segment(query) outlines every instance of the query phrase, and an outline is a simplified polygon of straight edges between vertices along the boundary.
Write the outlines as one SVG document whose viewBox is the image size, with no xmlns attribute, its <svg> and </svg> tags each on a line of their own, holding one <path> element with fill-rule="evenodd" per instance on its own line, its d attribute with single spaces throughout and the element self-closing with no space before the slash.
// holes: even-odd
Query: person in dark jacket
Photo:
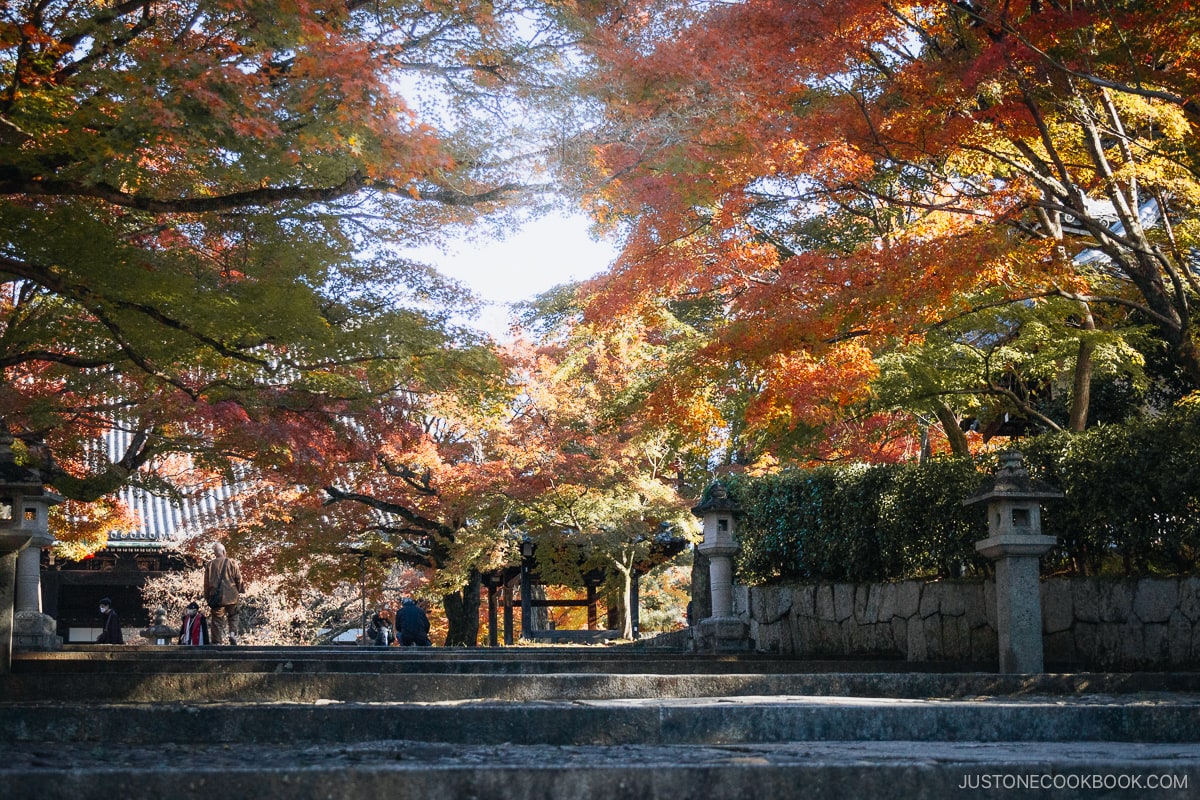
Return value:
<svg viewBox="0 0 1200 800">
<path fill-rule="evenodd" d="M 188 645 L 205 645 L 210 643 L 206 616 L 199 611 L 199 604 L 195 601 L 191 601 L 185 609 L 179 636 L 179 644 Z"/>
<path fill-rule="evenodd" d="M 110 598 L 105 597 L 100 600 L 99 608 L 102 619 L 102 630 L 95 643 L 106 644 L 123 644 L 123 638 L 119 618 Z"/>
<path fill-rule="evenodd" d="M 399 641 L 401 646 L 431 646 L 431 642 L 428 636 L 430 625 L 428 618 L 424 610 L 411 598 L 405 598 L 398 613 L 397 623 L 399 630 Z"/>
</svg>

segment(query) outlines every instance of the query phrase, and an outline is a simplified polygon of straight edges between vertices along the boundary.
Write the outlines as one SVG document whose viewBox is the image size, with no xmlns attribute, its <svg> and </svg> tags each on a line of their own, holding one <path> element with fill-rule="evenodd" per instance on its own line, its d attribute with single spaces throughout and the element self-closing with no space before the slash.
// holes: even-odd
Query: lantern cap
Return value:
<svg viewBox="0 0 1200 800">
<path fill-rule="evenodd" d="M 1000 499 L 1017 500 L 1055 499 L 1065 497 L 1061 491 L 1047 483 L 1031 477 L 1023 464 L 1023 456 L 1019 451 L 1010 450 L 999 453 L 1000 465 L 995 474 L 984 482 L 976 492 L 963 501 L 964 506 Z"/>
<path fill-rule="evenodd" d="M 705 492 L 699 504 L 691 509 L 692 513 L 699 517 L 713 513 L 724 513 L 735 514 L 740 513 L 741 507 L 729 496 L 727 487 L 720 481 L 714 481 Z"/>
</svg>

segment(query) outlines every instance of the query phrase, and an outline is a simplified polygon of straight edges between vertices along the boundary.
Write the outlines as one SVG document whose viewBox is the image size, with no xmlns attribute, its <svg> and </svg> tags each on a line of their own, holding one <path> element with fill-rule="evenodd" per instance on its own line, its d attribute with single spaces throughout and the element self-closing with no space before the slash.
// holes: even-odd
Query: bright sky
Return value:
<svg viewBox="0 0 1200 800">
<path fill-rule="evenodd" d="M 452 244 L 446 252 L 428 255 L 443 273 L 464 283 L 488 304 L 481 317 L 471 323 L 498 338 L 506 338 L 509 321 L 509 304 L 531 299 L 538 294 L 559 284 L 591 277 L 607 268 L 615 257 L 615 248 L 609 243 L 596 241 L 590 236 L 588 219 L 581 215 L 566 216 L 552 214 L 533 221 L 504 239 L 496 241 L 463 241 Z"/>
</svg>

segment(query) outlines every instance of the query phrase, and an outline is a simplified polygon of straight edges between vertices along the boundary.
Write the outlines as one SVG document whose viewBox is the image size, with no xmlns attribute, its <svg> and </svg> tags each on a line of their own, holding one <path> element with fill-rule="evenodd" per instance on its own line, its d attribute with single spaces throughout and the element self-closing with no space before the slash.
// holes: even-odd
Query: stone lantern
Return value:
<svg viewBox="0 0 1200 800">
<path fill-rule="evenodd" d="M 698 622 L 694 645 L 697 650 L 708 652 L 724 652 L 746 650 L 750 644 L 747 625 L 733 614 L 732 589 L 732 557 L 738 549 L 736 537 L 736 518 L 740 511 L 739 507 L 729 496 L 726 488 L 721 482 L 714 482 L 707 493 L 708 499 L 691 509 L 692 513 L 703 520 L 703 540 L 697 549 L 708 558 L 712 600 L 712 616 Z"/>
<path fill-rule="evenodd" d="M 42 490 L 41 494 L 24 496 L 22 507 L 21 526 L 31 533 L 29 545 L 18 553 L 16 584 L 15 619 L 15 645 L 21 649 L 53 650 L 61 648 L 61 638 L 56 635 L 56 621 L 42 612 L 41 571 L 40 560 L 42 550 L 53 545 L 55 541 L 49 530 L 48 516 L 50 507 L 63 502 L 62 496 Z"/>
<path fill-rule="evenodd" d="M 27 499 L 41 495 L 44 487 L 39 472 L 16 465 L 12 448 L 13 437 L 6 431 L 0 431 L 0 673 L 8 672 L 11 667 L 14 625 L 14 603 L 16 586 L 18 553 L 28 546 L 33 535 L 33 529 L 25 525 L 24 514 Z"/>
<path fill-rule="evenodd" d="M 151 645 L 172 645 L 180 635 L 180 631 L 167 624 L 167 611 L 161 606 L 155 610 L 152 625 L 140 632 L 140 636 L 148 640 Z"/>
<path fill-rule="evenodd" d="M 964 501 L 965 505 L 987 503 L 988 537 L 975 543 L 976 550 L 995 562 L 996 613 L 1000 672 L 1005 673 L 1037 673 L 1043 671 L 1043 653 L 1039 558 L 1056 544 L 1055 537 L 1041 534 L 1040 501 L 1063 497 L 1062 493 L 1049 485 L 1031 478 L 1022 463 L 1022 455 L 1014 450 L 1000 453 L 1000 467 L 992 478 L 973 495 Z"/>
</svg>

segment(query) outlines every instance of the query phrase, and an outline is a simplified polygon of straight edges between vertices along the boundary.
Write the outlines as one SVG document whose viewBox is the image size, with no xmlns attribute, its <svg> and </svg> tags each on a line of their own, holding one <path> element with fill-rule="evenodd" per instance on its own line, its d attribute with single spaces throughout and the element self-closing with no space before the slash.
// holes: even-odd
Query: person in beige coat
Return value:
<svg viewBox="0 0 1200 800">
<path fill-rule="evenodd" d="M 245 590 L 237 562 L 227 557 L 224 545 L 218 542 L 212 545 L 213 558 L 206 565 L 204 575 L 204 596 L 211 610 L 211 631 L 213 644 L 224 644 L 227 638 L 229 644 L 236 645 L 238 606 L 241 595 Z"/>
</svg>

